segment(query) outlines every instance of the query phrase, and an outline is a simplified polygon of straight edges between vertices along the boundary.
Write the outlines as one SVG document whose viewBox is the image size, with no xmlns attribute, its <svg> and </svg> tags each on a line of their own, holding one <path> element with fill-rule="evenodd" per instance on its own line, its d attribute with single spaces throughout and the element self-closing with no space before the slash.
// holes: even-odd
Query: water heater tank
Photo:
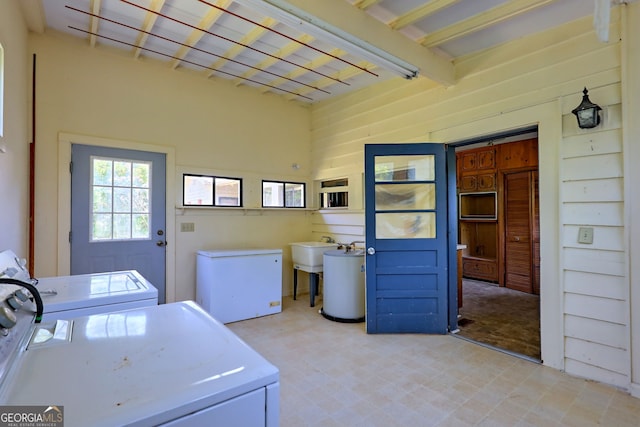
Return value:
<svg viewBox="0 0 640 427">
<path fill-rule="evenodd" d="M 347 252 L 343 250 L 330 250 L 324 252 L 323 257 L 324 273 L 323 306 L 321 313 L 328 319 L 341 322 L 363 322 L 365 318 L 365 266 L 364 250 L 355 250 Z"/>
</svg>

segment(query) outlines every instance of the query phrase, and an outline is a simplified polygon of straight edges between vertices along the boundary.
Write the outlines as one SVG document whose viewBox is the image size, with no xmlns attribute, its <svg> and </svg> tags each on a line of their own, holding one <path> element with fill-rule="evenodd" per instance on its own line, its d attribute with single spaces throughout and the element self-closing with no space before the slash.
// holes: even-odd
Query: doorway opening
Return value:
<svg viewBox="0 0 640 427">
<path fill-rule="evenodd" d="M 458 239 L 460 256 L 461 282 L 458 298 L 458 336 L 506 352 L 540 362 L 541 358 L 540 317 L 540 246 L 538 164 L 538 139 L 537 128 L 527 128 L 519 131 L 454 143 L 456 155 L 456 188 L 458 208 Z"/>
</svg>

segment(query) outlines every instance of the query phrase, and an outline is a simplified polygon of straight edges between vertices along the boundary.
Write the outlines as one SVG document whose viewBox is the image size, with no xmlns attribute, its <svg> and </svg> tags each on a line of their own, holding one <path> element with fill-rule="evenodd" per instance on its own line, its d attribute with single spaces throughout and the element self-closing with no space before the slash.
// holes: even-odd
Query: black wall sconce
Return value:
<svg viewBox="0 0 640 427">
<path fill-rule="evenodd" d="M 593 128 L 597 126 L 600 122 L 599 112 L 603 109 L 596 104 L 592 103 L 589 99 L 588 95 L 588 91 L 585 86 L 583 92 L 583 96 L 582 101 L 579 106 L 572 110 L 572 113 L 576 115 L 579 127 L 584 129 L 589 128 Z"/>
</svg>

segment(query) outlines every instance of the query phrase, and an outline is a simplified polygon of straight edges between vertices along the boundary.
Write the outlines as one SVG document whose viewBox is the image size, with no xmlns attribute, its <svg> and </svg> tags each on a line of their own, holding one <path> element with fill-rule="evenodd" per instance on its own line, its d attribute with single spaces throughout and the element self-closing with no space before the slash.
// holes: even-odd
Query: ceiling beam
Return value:
<svg viewBox="0 0 640 427">
<path fill-rule="evenodd" d="M 250 31 L 234 46 L 223 54 L 223 58 L 220 58 L 211 64 L 210 67 L 216 69 L 220 69 L 226 63 L 228 59 L 232 59 L 236 57 L 248 48 L 245 46 L 251 46 L 257 40 L 263 36 L 268 31 L 266 27 L 271 27 L 278 23 L 277 21 L 271 18 L 266 18 L 260 23 L 263 27 L 256 26 Z M 211 77 L 215 75 L 216 71 L 211 71 L 207 73 L 207 77 Z"/>
<path fill-rule="evenodd" d="M 358 0 L 352 4 L 354 6 L 360 9 L 365 10 L 371 6 L 372 6 L 381 2 L 383 0 Z"/>
<path fill-rule="evenodd" d="M 21 0 L 19 3 L 22 14 L 29 30 L 33 32 L 41 34 L 44 33 L 46 25 L 45 14 L 41 0 Z"/>
<path fill-rule="evenodd" d="M 89 39 L 89 43 L 91 47 L 95 47 L 97 40 L 98 26 L 99 18 L 96 17 L 100 15 L 101 4 L 101 0 L 91 0 L 90 7 L 90 11 L 94 16 L 90 17 L 89 29 L 90 33 Z"/>
<path fill-rule="evenodd" d="M 288 43 L 276 52 L 274 52 L 274 55 L 281 58 L 286 58 L 305 46 L 301 43 L 310 43 L 313 41 L 313 37 L 305 34 L 298 38 L 296 42 L 293 41 Z M 261 70 L 251 69 L 250 69 L 241 75 L 242 79 L 247 79 L 253 76 L 262 70 L 265 70 L 279 61 L 279 59 L 272 57 L 268 57 L 254 66 Z M 276 86 L 287 81 L 285 80 L 287 79 L 279 78 L 269 83 L 271 86 Z M 310 72 L 307 70 L 302 68 L 296 67 L 295 70 L 299 71 L 298 76 L 305 73 Z M 236 85 L 242 84 L 244 82 L 240 79 L 236 79 Z M 291 77 L 291 72 L 284 76 L 287 77 Z"/>
<path fill-rule="evenodd" d="M 188 53 L 200 40 L 206 33 L 203 29 L 209 31 L 218 19 L 222 16 L 224 12 L 215 8 L 211 8 L 205 15 L 197 25 L 197 27 L 203 30 L 199 30 L 194 29 L 189 35 L 184 42 L 184 45 L 180 47 L 174 56 L 179 59 L 172 60 L 172 68 L 175 69 L 180 65 L 181 61 Z M 227 9 L 232 0 L 219 0 L 215 5 Z"/>
<path fill-rule="evenodd" d="M 329 52 L 330 55 L 325 55 L 323 55 L 310 61 L 303 65 L 308 68 L 317 69 L 335 60 L 331 55 L 341 57 L 347 53 L 337 48 Z M 309 72 L 308 70 L 298 67 L 285 75 L 284 77 L 294 79 L 304 74 Z M 267 83 L 273 86 L 278 86 L 286 82 L 286 79 L 282 78 L 277 78 Z M 300 93 L 308 93 L 317 90 L 306 87 L 300 89 Z M 337 84 L 335 80 L 324 78 L 325 80 L 329 80 L 331 83 L 325 85 L 325 86 Z"/>
<path fill-rule="evenodd" d="M 459 2 L 461 0 L 433 0 L 408 12 L 398 17 L 387 24 L 392 28 L 398 30 L 424 18 Z"/>
<path fill-rule="evenodd" d="M 481 30 L 537 8 L 552 3 L 557 0 L 511 0 L 501 5 L 480 13 L 460 22 L 451 25 L 427 35 L 417 41 L 427 47 L 434 47 Z"/>
<path fill-rule="evenodd" d="M 419 75 L 448 86 L 455 83 L 453 64 L 449 61 L 417 43 L 410 42 L 407 37 L 390 28 L 385 24 L 377 20 L 358 8 L 343 0 L 288 0 L 284 2 L 280 0 L 262 0 L 262 2 L 283 10 L 287 10 L 287 4 L 301 10 L 317 19 L 339 30 L 378 48 L 418 68 Z M 245 2 L 256 3 L 248 0 L 241 0 Z M 320 40 L 321 36 L 315 35 Z"/>
<path fill-rule="evenodd" d="M 337 80 L 347 80 L 366 72 L 361 69 L 369 65 L 367 61 L 359 62 L 356 67 L 347 67 L 346 69 L 338 71 L 327 77 L 320 78 L 310 84 L 319 88 L 325 88 L 334 85 Z M 306 87 L 295 92 L 299 95 L 307 95 L 312 96 L 313 89 Z M 290 95 L 287 95 L 288 100 L 297 99 Z"/>
<path fill-rule="evenodd" d="M 149 8 L 152 12 L 147 12 L 141 29 L 142 31 L 151 32 L 152 29 L 159 15 L 153 12 L 160 12 L 166 0 L 152 0 Z M 144 32 L 140 32 L 135 43 L 137 47 L 134 52 L 134 57 L 138 58 L 142 52 L 142 48 L 150 35 Z"/>
</svg>

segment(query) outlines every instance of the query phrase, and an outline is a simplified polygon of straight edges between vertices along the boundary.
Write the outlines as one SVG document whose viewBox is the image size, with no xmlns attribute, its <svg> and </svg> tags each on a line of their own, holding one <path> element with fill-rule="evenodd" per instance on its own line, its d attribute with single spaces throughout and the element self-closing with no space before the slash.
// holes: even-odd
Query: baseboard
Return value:
<svg viewBox="0 0 640 427">
<path fill-rule="evenodd" d="M 638 398 L 640 398 L 640 384 L 635 383 L 631 383 L 629 386 L 629 391 L 632 396 Z"/>
</svg>

